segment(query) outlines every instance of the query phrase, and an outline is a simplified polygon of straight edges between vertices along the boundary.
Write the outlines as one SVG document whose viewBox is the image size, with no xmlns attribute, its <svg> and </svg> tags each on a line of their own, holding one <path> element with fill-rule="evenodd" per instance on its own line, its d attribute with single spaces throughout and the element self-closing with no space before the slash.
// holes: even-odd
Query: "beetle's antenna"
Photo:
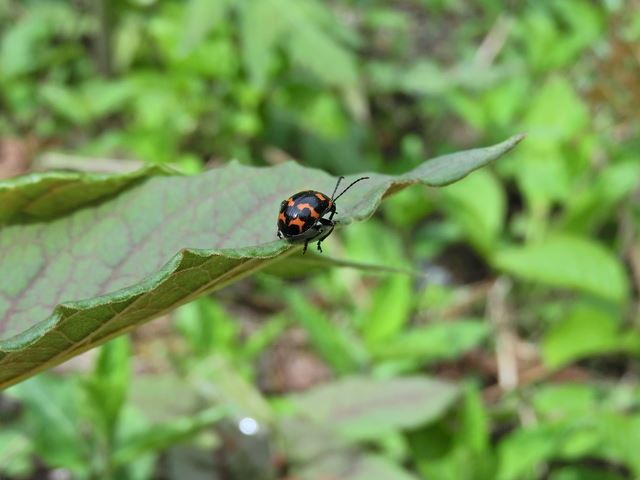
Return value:
<svg viewBox="0 0 640 480">
<path fill-rule="evenodd" d="M 333 198 L 341 182 L 345 177 L 344 176 L 340 176 L 337 182 L 331 197 L 332 201 L 333 199 Z"/>
<path fill-rule="evenodd" d="M 332 201 L 334 202 L 348 190 L 355 184 L 363 180 L 369 179 L 371 177 L 363 177 L 359 178 L 353 182 L 348 186 L 336 197 L 334 198 L 332 195 Z M 336 189 L 337 191 L 337 187 L 336 185 Z M 340 177 L 343 178 L 345 177 Z M 334 193 L 335 195 L 335 190 Z"/>
</svg>

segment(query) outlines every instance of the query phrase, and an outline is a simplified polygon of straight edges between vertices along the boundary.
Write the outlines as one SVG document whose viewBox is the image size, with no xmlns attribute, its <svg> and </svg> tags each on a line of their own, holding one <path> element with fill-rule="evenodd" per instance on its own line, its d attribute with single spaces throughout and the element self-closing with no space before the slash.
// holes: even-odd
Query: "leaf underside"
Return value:
<svg viewBox="0 0 640 480">
<path fill-rule="evenodd" d="M 311 189 L 330 194 L 337 179 L 326 173 L 290 162 L 272 167 L 250 167 L 234 163 L 194 176 L 176 175 L 162 169 L 148 169 L 125 175 L 64 173 L 34 174 L 0 183 L 0 389 L 76 355 L 203 294 L 210 292 L 298 251 L 298 247 L 276 239 L 276 218 L 280 201 L 299 190 Z M 497 145 L 443 156 L 426 162 L 406 174 L 395 176 L 373 174 L 339 199 L 336 218 L 342 225 L 371 217 L 384 196 L 417 182 L 437 187 L 453 182 L 511 150 L 523 137 L 519 135 Z"/>
</svg>

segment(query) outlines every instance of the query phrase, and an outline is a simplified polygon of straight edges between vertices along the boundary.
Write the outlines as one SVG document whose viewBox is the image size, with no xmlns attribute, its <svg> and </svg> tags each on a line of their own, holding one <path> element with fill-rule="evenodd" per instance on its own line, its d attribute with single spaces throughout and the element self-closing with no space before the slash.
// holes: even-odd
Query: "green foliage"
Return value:
<svg viewBox="0 0 640 480">
<path fill-rule="evenodd" d="M 601 246 L 587 239 L 568 236 L 555 236 L 537 244 L 521 247 L 514 247 L 496 252 L 493 263 L 502 270 L 525 279 L 536 281 L 553 286 L 572 288 L 585 291 L 620 303 L 626 298 L 628 291 L 627 279 L 621 265 L 614 256 Z"/>
<path fill-rule="evenodd" d="M 432 323 L 423 327 L 410 329 L 385 342 L 372 349 L 379 358 L 415 359 L 422 362 L 429 361 L 444 360 L 458 357 L 465 352 L 477 347 L 489 334 L 489 328 L 487 324 L 481 321 L 460 319 L 454 323 L 442 322 Z"/>
<path fill-rule="evenodd" d="M 70 379 L 41 376 L 29 380 L 10 390 L 10 395 L 21 400 L 27 408 L 24 415 L 12 426 L 28 434 L 28 439 L 20 437 L 10 429 L 1 437 L 14 442 L 8 452 L 13 451 L 13 457 L 2 464 L 3 472 L 8 474 L 32 471 L 25 455 L 35 452 L 51 467 L 63 468 L 78 478 L 108 478 L 113 477 L 133 479 L 147 478 L 152 473 L 155 456 L 163 449 L 210 427 L 223 417 L 224 409 L 213 407 L 185 415 L 171 415 L 170 410 L 164 412 L 166 418 L 159 422 L 153 422 L 144 412 L 143 406 L 126 402 L 131 384 L 128 372 L 128 343 L 125 337 L 105 345 L 100 352 L 93 373 L 78 379 Z"/>
<path fill-rule="evenodd" d="M 374 380 L 364 378 L 352 377 L 313 390 L 294 399 L 295 406 L 304 416 L 321 425 L 330 423 L 332 428 L 345 438 L 359 440 L 382 438 L 386 435 L 398 430 L 407 430 L 428 423 L 441 416 L 443 412 L 453 404 L 457 394 L 455 386 L 434 380 L 410 377 Z"/>
<path fill-rule="evenodd" d="M 579 304 L 572 308 L 563 319 L 549 329 L 542 344 L 542 351 L 543 357 L 548 366 L 556 368 L 582 358 L 598 355 L 605 355 L 619 352 L 638 355 L 640 349 L 640 336 L 634 331 L 623 333 L 615 312 L 590 304 Z"/>
<path fill-rule="evenodd" d="M 103 347 L 94 362 L 78 356 L 81 373 L 45 374 L 17 385 L 0 397 L 0 476 L 14 479 L 59 475 L 74 478 L 164 478 L 356 478 L 507 480 L 627 479 L 639 477 L 638 305 L 640 242 L 637 57 L 640 17 L 632 2 L 460 0 L 354 1 L 286 0 L 149 0 L 117 1 L 0 0 L 0 171 L 52 149 L 70 152 L 90 171 L 104 165 L 96 157 L 137 159 L 153 165 L 126 175 L 39 172 L 0 183 L 0 311 L 20 296 L 1 335 L 0 375 L 19 376 L 67 358 L 191 299 L 195 289 L 215 289 L 265 266 L 256 276 L 182 306 L 171 316 L 172 326 L 161 320 Z M 327 254 L 301 257 L 278 244 L 256 251 L 254 240 L 273 238 L 273 205 L 256 210 L 255 239 L 222 222 L 216 231 L 212 206 L 221 193 L 205 181 L 217 173 L 180 178 L 174 169 L 197 174 L 212 164 L 217 172 L 246 172 L 237 163 L 272 167 L 292 158 L 335 175 L 374 172 L 397 175 L 391 194 L 410 183 L 405 171 L 442 185 L 441 164 L 455 165 L 455 158 L 423 165 L 423 159 L 479 145 L 490 145 L 523 130 L 528 139 L 501 161 L 443 189 L 408 188 L 389 198 L 368 222 L 354 223 L 333 236 Z M 371 214 L 389 184 L 381 180 L 341 198 L 338 216 L 358 221 Z M 281 198 L 300 188 L 330 189 L 332 176 L 315 174 L 274 180 Z M 147 247 L 118 268 L 118 257 L 132 253 L 120 220 L 129 214 L 134 235 L 148 235 Z M 267 189 L 269 173 L 289 168 L 281 165 L 233 182 L 238 189 Z M 142 197 L 153 184 L 178 212 L 165 223 L 157 196 Z M 243 435 L 237 426 L 245 416 L 257 420 L 258 434 Z M 500 388 L 510 367 L 518 372 L 514 391 Z M 94 288 L 115 266 L 118 272 L 103 290 Z M 247 246 L 239 252 L 188 249 Z M 34 280 L 23 296 L 17 293 L 31 273 Z M 420 395 L 400 397 L 410 383 Z M 224 243 L 217 232 L 236 231 Z M 133 169 L 115 160 L 116 172 Z M 348 405 L 350 425 L 338 407 Z"/>
<path fill-rule="evenodd" d="M 329 191 L 336 180 L 325 174 L 290 163 L 267 171 L 234 164 L 196 176 L 156 176 L 136 185 L 115 197 L 43 223 L 7 225 L 0 234 L 0 243 L 5 251 L 14 249 L 0 268 L 6 272 L 6 282 L 0 285 L 4 297 L 0 306 L 3 310 L 2 333 L 5 340 L 0 344 L 1 384 L 5 386 L 98 344 L 135 325 L 167 311 L 205 292 L 214 290 L 254 271 L 292 250 L 287 241 L 273 241 L 273 204 L 312 183 L 323 191 Z M 513 148 L 523 137 L 517 136 L 495 146 L 439 157 L 399 177 L 371 175 L 365 196 L 341 198 L 341 224 L 370 217 L 388 190 L 415 182 L 436 185 L 446 184 L 461 178 Z M 321 335 L 322 323 L 320 318 L 308 327 Z M 18 196 L 20 189 L 10 184 L 4 188 Z M 31 183 L 18 178 L 17 182 L 32 190 Z M 61 299 L 84 299 L 59 305 Z M 209 193 L 221 190 L 225 193 L 217 198 Z M 34 181 L 48 181 L 47 177 L 36 177 Z M 98 176 L 96 181 L 100 186 L 105 179 Z M 114 179 L 108 179 L 107 184 L 119 184 Z M 189 208 L 193 214 L 184 215 Z"/>
</svg>

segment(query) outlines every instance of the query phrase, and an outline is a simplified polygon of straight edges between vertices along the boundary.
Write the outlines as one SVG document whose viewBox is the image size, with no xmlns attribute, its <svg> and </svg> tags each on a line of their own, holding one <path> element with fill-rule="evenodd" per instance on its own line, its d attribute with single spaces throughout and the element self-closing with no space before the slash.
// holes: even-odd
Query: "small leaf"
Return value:
<svg viewBox="0 0 640 480">
<path fill-rule="evenodd" d="M 217 0 L 213 1 L 207 0 L 189 0 L 185 12 L 185 18 L 184 35 L 181 42 L 180 51 L 184 54 L 188 53 L 194 48 L 201 43 L 216 25 L 223 20 L 229 5 L 226 0 Z"/>
<path fill-rule="evenodd" d="M 245 4 L 242 19 L 242 30 L 243 58 L 252 81 L 256 86 L 264 86 L 271 62 L 277 57 L 274 51 L 280 38 L 287 31 L 286 16 L 281 14 L 281 6 L 278 1 L 270 0 L 257 0 Z"/>
<path fill-rule="evenodd" d="M 455 322 L 440 322 L 410 330 L 378 346 L 374 351 L 378 357 L 387 358 L 415 358 L 423 360 L 442 360 L 454 358 L 475 347 L 486 338 L 490 330 L 486 323 L 472 320 L 459 320 Z"/>
<path fill-rule="evenodd" d="M 384 280 L 374 292 L 372 304 L 364 314 L 365 321 L 362 329 L 365 340 L 370 346 L 385 345 L 387 341 L 401 331 L 409 318 L 410 312 L 413 302 L 411 280 L 408 276 L 394 275 Z"/>
<path fill-rule="evenodd" d="M 607 249 L 593 241 L 582 238 L 569 236 L 556 236 L 541 243 L 520 247 L 508 248 L 497 253 L 493 260 L 495 266 L 504 271 L 528 280 L 554 286 L 580 290 L 618 302 L 622 301 L 628 293 L 628 282 L 621 264 Z"/>
<path fill-rule="evenodd" d="M 502 480 L 515 480 L 525 478 L 525 474 L 535 468 L 540 463 L 551 458 L 560 449 L 560 445 L 563 439 L 564 426 L 546 424 L 538 427 L 517 430 L 501 441 L 499 448 L 500 467 L 497 479 Z"/>
<path fill-rule="evenodd" d="M 352 343 L 343 331 L 331 324 L 324 313 L 311 305 L 299 292 L 293 291 L 288 296 L 288 302 L 294 313 L 294 317 L 305 330 L 313 347 L 332 368 L 336 373 L 343 374 L 355 371 L 359 364 L 357 356 L 353 352 Z"/>
<path fill-rule="evenodd" d="M 225 416 L 226 410 L 219 407 L 212 407 L 191 415 L 154 425 L 143 431 L 123 440 L 114 453 L 114 464 L 118 466 L 127 464 L 145 454 L 160 451 L 179 442 L 192 437 L 198 432 L 210 427 Z"/>
<path fill-rule="evenodd" d="M 299 412 L 321 424 L 329 425 L 350 439 L 361 439 L 374 438 L 399 430 L 415 428 L 437 419 L 455 402 L 458 394 L 458 388 L 451 384 L 422 377 L 410 377 L 390 379 L 373 379 L 361 377 L 352 377 L 319 387 L 294 398 Z"/>
<path fill-rule="evenodd" d="M 588 356 L 603 354 L 625 350 L 625 344 L 619 330 L 619 325 L 615 318 L 607 312 L 590 305 L 577 306 L 565 319 L 554 325 L 544 338 L 542 346 L 543 357 L 547 365 L 552 368 L 556 368 Z"/>
<path fill-rule="evenodd" d="M 325 480 L 329 479 L 352 480 L 376 480 L 380 479 L 407 480 L 417 480 L 415 476 L 400 467 L 387 458 L 377 455 L 357 454 L 341 454 L 326 455 L 315 460 L 311 465 L 296 473 L 296 478 L 303 480 Z"/>
<path fill-rule="evenodd" d="M 87 460 L 90 456 L 91 446 L 83 440 L 81 421 L 82 414 L 78 412 L 79 403 L 77 399 L 77 378 L 56 378 L 49 376 L 39 376 L 21 384 L 10 390 L 10 394 L 15 396 L 21 400 L 25 407 L 24 427 L 33 443 L 34 449 L 46 464 L 54 466 L 64 466 L 72 471 L 87 472 Z"/>
<path fill-rule="evenodd" d="M 279 202 L 294 192 L 310 188 L 331 193 L 336 179 L 321 171 L 287 163 L 264 169 L 232 163 L 196 176 L 162 175 L 148 176 L 166 171 L 150 170 L 128 175 L 40 174 L 0 182 L 0 216 L 7 224 L 0 230 L 0 387 L 7 386 L 50 366 L 55 365 L 193 299 L 224 286 L 289 255 L 300 249 L 276 238 L 276 219 Z M 375 174 L 340 198 L 337 220 L 343 225 L 372 216 L 384 196 L 415 183 L 437 186 L 451 183 L 512 149 L 523 137 L 518 135 L 498 145 L 439 157 L 399 177 Z"/>
<path fill-rule="evenodd" d="M 476 174 L 445 188 L 441 192 L 444 200 L 442 204 L 446 213 L 459 224 L 474 246 L 482 252 L 490 252 L 503 227 L 506 210 L 506 199 L 501 183 L 487 171 L 481 171 Z"/>
<path fill-rule="evenodd" d="M 25 433 L 17 430 L 13 430 L 4 426 L 0 432 L 0 478 L 4 478 L 5 474 L 9 478 L 26 478 L 30 476 L 34 467 L 32 463 L 33 447 L 29 439 Z"/>
<path fill-rule="evenodd" d="M 96 417 L 95 421 L 109 439 L 114 435 L 121 409 L 126 399 L 130 380 L 130 350 L 128 338 L 123 336 L 105 344 L 102 348 L 98 357 L 93 375 L 87 379 L 84 384 L 91 408 L 94 410 Z"/>
<path fill-rule="evenodd" d="M 593 467 L 571 466 L 555 469 L 549 478 L 549 480 L 625 480 L 624 476 L 604 470 L 608 468 L 605 463 L 601 468 L 597 469 Z"/>
</svg>

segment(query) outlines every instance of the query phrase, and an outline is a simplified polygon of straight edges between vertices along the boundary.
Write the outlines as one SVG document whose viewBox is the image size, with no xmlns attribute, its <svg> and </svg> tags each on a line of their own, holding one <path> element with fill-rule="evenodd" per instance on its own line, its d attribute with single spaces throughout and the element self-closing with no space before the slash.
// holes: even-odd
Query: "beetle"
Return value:
<svg viewBox="0 0 640 480">
<path fill-rule="evenodd" d="M 283 238 L 292 243 L 304 243 L 303 254 L 306 253 L 308 242 L 317 241 L 317 249 L 322 252 L 321 244 L 332 232 L 336 224 L 332 217 L 337 213 L 335 201 L 355 184 L 370 177 L 361 177 L 354 181 L 335 197 L 338 187 L 345 176 L 340 176 L 330 197 L 318 191 L 311 190 L 301 191 L 282 201 L 280 207 L 277 225 L 278 229 L 277 234 L 278 238 Z M 324 217 L 329 214 L 328 218 Z"/>
</svg>

